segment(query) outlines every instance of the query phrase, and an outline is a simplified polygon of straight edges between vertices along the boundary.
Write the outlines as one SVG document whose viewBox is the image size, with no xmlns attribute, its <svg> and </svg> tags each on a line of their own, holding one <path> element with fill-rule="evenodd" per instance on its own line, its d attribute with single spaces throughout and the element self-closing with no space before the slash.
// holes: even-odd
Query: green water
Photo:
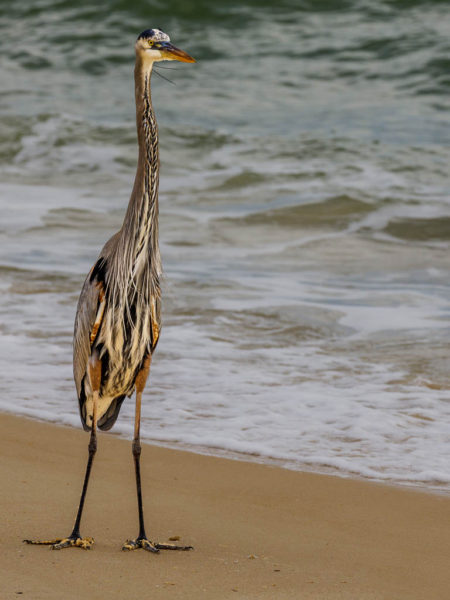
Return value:
<svg viewBox="0 0 450 600">
<path fill-rule="evenodd" d="M 403 1 L 155 2 L 0 1 L 0 244 L 0 334 L 0 389 L 3 409 L 69 423 L 79 423 L 71 375 L 71 332 L 80 285 L 105 240 L 120 227 L 133 181 L 136 158 L 133 79 L 134 43 L 139 32 L 153 26 L 168 32 L 173 42 L 197 58 L 196 65 L 165 63 L 158 69 L 163 78 L 152 76 L 152 95 L 161 131 L 161 247 L 165 269 L 164 328 L 143 417 L 146 438 L 203 449 L 212 447 L 282 460 L 297 468 L 326 466 L 341 472 L 445 487 L 450 480 L 448 461 L 449 376 L 448 365 L 450 238 L 449 164 L 450 14 L 448 2 Z M 125 405 L 117 430 L 127 434 L 132 424 L 132 406 Z M 17 381 L 18 365 L 28 364 L 27 378 Z"/>
</svg>

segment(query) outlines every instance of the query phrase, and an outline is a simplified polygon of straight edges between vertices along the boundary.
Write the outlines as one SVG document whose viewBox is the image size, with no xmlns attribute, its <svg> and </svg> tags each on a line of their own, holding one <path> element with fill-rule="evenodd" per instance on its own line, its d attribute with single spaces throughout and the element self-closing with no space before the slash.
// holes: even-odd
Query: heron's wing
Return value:
<svg viewBox="0 0 450 600">
<path fill-rule="evenodd" d="M 96 263 L 89 273 L 85 281 L 79 298 L 75 320 L 73 350 L 73 369 L 78 398 L 80 398 L 81 387 L 86 371 L 87 363 L 91 353 L 91 348 L 101 326 L 106 304 L 105 289 L 105 279 L 109 260 L 119 240 L 120 230 L 110 238 L 104 246 Z"/>
<path fill-rule="evenodd" d="M 73 356 L 73 364 L 74 376 L 78 397 L 80 397 L 81 385 L 86 372 L 86 368 L 91 352 L 92 345 L 97 335 L 102 322 L 106 301 L 103 282 L 98 272 L 105 259 L 100 258 L 90 272 L 85 281 L 79 298 L 75 322 L 74 333 Z"/>
</svg>

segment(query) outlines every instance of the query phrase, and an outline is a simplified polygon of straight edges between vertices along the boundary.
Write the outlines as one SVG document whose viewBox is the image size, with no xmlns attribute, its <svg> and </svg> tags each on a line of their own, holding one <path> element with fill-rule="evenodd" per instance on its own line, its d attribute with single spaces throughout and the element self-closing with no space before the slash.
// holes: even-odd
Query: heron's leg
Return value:
<svg viewBox="0 0 450 600">
<path fill-rule="evenodd" d="M 140 440 L 140 428 L 141 406 L 142 394 L 149 372 L 151 360 L 151 354 L 145 359 L 143 367 L 136 378 L 136 398 L 134 435 L 132 447 L 132 452 L 134 461 L 137 493 L 139 520 L 139 538 L 146 538 L 143 513 L 141 485 L 140 466 L 141 445 Z"/>
<path fill-rule="evenodd" d="M 97 449 L 97 435 L 98 401 L 101 379 L 101 362 L 96 352 L 91 357 L 89 363 L 89 375 L 93 392 L 93 408 L 91 432 L 88 450 L 88 459 L 81 497 L 77 514 L 73 530 L 71 534 L 70 538 L 81 538 L 80 531 L 80 524 L 88 485 L 93 462 Z"/>
<path fill-rule="evenodd" d="M 88 459 L 82 491 L 78 510 L 73 530 L 68 538 L 41 541 L 23 540 L 26 544 L 51 545 L 52 549 L 60 549 L 72 546 L 86 549 L 90 549 L 94 542 L 94 538 L 82 538 L 80 532 L 80 524 L 90 475 L 93 461 L 97 448 L 97 438 L 96 434 L 97 424 L 97 414 L 98 400 L 101 378 L 101 361 L 96 353 L 90 357 L 89 366 L 89 375 L 93 392 L 93 408 L 91 434 L 88 449 Z"/>
<path fill-rule="evenodd" d="M 151 355 L 148 355 L 144 361 L 143 365 L 137 376 L 135 384 L 136 388 L 136 403 L 135 418 L 134 437 L 132 447 L 132 451 L 135 467 L 138 506 L 139 520 L 139 536 L 134 540 L 129 540 L 123 545 L 122 550 L 133 550 L 142 548 L 148 551 L 157 553 L 160 549 L 181 550 L 191 550 L 192 546 L 179 546 L 172 544 L 165 544 L 155 543 L 148 540 L 145 531 L 142 501 L 140 466 L 141 445 L 140 442 L 140 422 L 142 393 L 148 377 L 151 361 Z"/>
</svg>

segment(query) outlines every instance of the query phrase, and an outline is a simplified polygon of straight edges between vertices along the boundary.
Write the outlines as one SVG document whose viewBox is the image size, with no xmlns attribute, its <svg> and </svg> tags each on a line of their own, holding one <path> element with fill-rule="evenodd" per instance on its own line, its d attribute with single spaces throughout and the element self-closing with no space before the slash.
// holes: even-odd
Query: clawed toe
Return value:
<svg viewBox="0 0 450 600">
<path fill-rule="evenodd" d="M 145 538 L 138 538 L 134 540 L 127 540 L 121 549 L 124 551 L 128 551 L 135 550 L 141 548 L 150 552 L 156 553 L 160 552 L 159 551 L 155 544 Z"/>
<path fill-rule="evenodd" d="M 149 540 L 145 538 L 138 538 L 134 540 L 127 540 L 121 549 L 124 551 L 128 551 L 135 550 L 141 548 L 150 552 L 157 553 L 161 550 L 179 550 L 186 551 L 194 548 L 191 546 L 179 546 L 174 544 L 160 543 L 154 543 Z"/>
<path fill-rule="evenodd" d="M 51 547 L 53 550 L 57 550 L 62 549 L 68 547 L 79 547 L 88 550 L 90 550 L 94 542 L 93 538 L 79 538 L 81 537 L 74 538 L 70 537 L 62 540 L 57 543 L 52 545 Z"/>
<path fill-rule="evenodd" d="M 174 544 L 164 543 L 156 543 L 155 546 L 158 550 L 162 549 L 167 550 L 175 550 L 188 551 L 193 549 L 193 546 L 179 546 Z"/>
<path fill-rule="evenodd" d="M 94 542 L 94 539 L 89 537 L 87 538 L 83 538 L 76 536 L 71 536 L 67 538 L 39 541 L 25 539 L 23 542 L 28 544 L 39 545 L 48 545 L 54 550 L 58 550 L 69 547 L 79 547 L 88 550 L 91 548 Z"/>
</svg>

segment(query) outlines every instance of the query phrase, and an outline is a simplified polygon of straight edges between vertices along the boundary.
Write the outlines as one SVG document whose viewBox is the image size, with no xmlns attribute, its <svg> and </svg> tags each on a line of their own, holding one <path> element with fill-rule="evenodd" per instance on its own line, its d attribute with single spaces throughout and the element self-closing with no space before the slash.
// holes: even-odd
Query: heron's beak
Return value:
<svg viewBox="0 0 450 600">
<path fill-rule="evenodd" d="M 162 42 L 157 46 L 160 51 L 163 59 L 170 60 L 176 60 L 181 62 L 192 63 L 196 62 L 194 58 L 182 50 L 176 47 L 169 42 Z"/>
</svg>

